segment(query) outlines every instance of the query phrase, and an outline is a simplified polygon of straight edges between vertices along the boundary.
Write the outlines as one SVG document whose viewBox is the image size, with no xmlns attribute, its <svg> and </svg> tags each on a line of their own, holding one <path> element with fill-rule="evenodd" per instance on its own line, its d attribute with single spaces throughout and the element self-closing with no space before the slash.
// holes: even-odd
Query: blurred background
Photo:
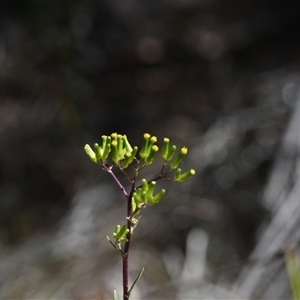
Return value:
<svg viewBox="0 0 300 300">
<path fill-rule="evenodd" d="M 126 134 L 133 145 L 141 145 L 143 132 L 149 132 L 161 140 L 167 135 L 178 147 L 185 146 L 191 149 L 182 169 L 196 168 L 197 175 L 180 185 L 160 182 L 169 192 L 160 204 L 145 210 L 132 244 L 131 280 L 144 265 L 146 270 L 133 295 L 133 299 L 262 299 L 266 297 L 291 297 L 285 272 L 282 251 L 291 244 L 296 245 L 300 239 L 298 231 L 292 234 L 298 226 L 298 201 L 283 212 L 279 223 L 272 222 L 298 180 L 297 169 L 300 118 L 298 113 L 300 56 L 300 7 L 293 1 L 88 1 L 20 1 L 0 3 L 0 299 L 112 299 L 112 288 L 117 288 L 121 296 L 121 272 L 120 258 L 104 237 L 113 233 L 115 225 L 124 222 L 125 202 L 109 176 L 87 158 L 83 150 L 84 144 L 97 142 L 102 135 L 117 132 Z M 294 220 L 284 231 L 284 237 L 268 252 L 269 244 L 289 220 Z M 259 265 L 261 272 L 254 278 L 265 278 L 264 288 L 249 275 L 255 273 Z M 149 178 L 157 173 L 155 166 L 143 175 Z M 268 269 L 272 260 L 277 267 Z M 272 234 L 264 235 L 272 227 Z"/>
</svg>

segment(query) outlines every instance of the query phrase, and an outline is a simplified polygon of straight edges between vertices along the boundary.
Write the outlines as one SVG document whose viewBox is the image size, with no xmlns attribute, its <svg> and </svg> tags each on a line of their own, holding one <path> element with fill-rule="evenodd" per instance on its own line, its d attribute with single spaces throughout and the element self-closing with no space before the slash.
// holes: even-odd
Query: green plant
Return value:
<svg viewBox="0 0 300 300">
<path fill-rule="evenodd" d="M 296 249 L 292 248 L 285 252 L 285 257 L 287 272 L 291 289 L 293 297 L 294 300 L 300 300 L 300 266 L 299 257 L 297 252 Z"/>
<path fill-rule="evenodd" d="M 183 173 L 179 166 L 180 163 L 189 150 L 184 146 L 175 156 L 176 146 L 170 144 L 169 138 L 164 138 L 161 152 L 162 162 L 162 166 L 157 176 L 150 180 L 143 178 L 139 181 L 139 174 L 142 169 L 152 164 L 155 157 L 159 149 L 156 144 L 157 138 L 147 133 L 144 134 L 144 140 L 142 146 L 139 151 L 138 146 L 132 147 L 128 140 L 126 135 L 114 133 L 109 136 L 102 135 L 102 144 L 95 143 L 93 149 L 88 144 L 83 148 L 91 161 L 101 166 L 104 171 L 108 172 L 122 192 L 126 199 L 127 203 L 126 224 L 122 225 L 117 225 L 113 234 L 114 242 L 107 236 L 108 241 L 118 252 L 122 256 L 123 270 L 123 300 L 130 298 L 134 286 L 142 275 L 144 269 L 143 267 L 130 287 L 128 281 L 130 243 L 134 230 L 138 224 L 140 217 L 141 210 L 149 205 L 153 205 L 159 202 L 166 192 L 164 188 L 159 191 L 155 193 L 156 182 L 161 179 L 165 179 L 178 182 L 182 182 L 196 173 L 194 169 Z M 128 192 L 118 179 L 114 172 L 114 168 L 118 168 L 121 172 L 130 183 L 130 188 Z M 116 290 L 113 294 L 113 300 L 118 299 Z"/>
</svg>

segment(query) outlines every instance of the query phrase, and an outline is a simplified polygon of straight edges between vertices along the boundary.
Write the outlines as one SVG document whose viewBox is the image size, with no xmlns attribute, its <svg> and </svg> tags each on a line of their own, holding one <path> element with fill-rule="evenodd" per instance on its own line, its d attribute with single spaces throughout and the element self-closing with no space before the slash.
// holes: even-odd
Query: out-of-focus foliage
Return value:
<svg viewBox="0 0 300 300">
<path fill-rule="evenodd" d="M 299 299 L 300 297 L 300 269 L 299 258 L 298 253 L 293 249 L 291 249 L 287 251 L 285 255 L 286 265 L 288 275 L 291 288 L 293 296 L 293 299 Z"/>
<path fill-rule="evenodd" d="M 141 230 L 136 233 L 137 260 L 144 261 L 147 272 L 137 297 L 147 294 L 172 299 L 193 293 L 193 289 L 174 284 L 178 281 L 195 284 L 194 291 L 202 290 L 203 297 L 224 297 L 226 292 L 214 283 L 232 283 L 255 244 L 256 231 L 268 213 L 261 200 L 274 157 L 291 112 L 297 104 L 299 89 L 299 6 L 293 2 L 247 1 L 187 1 L 183 2 L 161 1 L 132 1 L 114 2 L 92 1 L 20 1 L 2 2 L 0 6 L 0 219 L 1 260 L 0 271 L 1 298 L 111 298 L 111 282 L 118 282 L 114 267 L 118 262 L 117 257 L 111 255 L 105 237 L 123 214 L 118 193 L 114 193 L 97 166 L 91 166 L 82 153 L 82 145 L 99 141 L 98 135 L 104 132 L 126 132 L 135 143 L 143 132 L 155 132 L 184 143 L 191 149 L 191 160 L 185 163 L 186 168 L 195 167 L 197 174 L 195 179 L 179 188 L 173 187 L 161 206 L 144 215 Z M 147 221 L 155 227 L 150 233 Z M 154 263 L 147 265 L 149 256 Z M 98 230 L 106 226 L 108 231 Z"/>
</svg>

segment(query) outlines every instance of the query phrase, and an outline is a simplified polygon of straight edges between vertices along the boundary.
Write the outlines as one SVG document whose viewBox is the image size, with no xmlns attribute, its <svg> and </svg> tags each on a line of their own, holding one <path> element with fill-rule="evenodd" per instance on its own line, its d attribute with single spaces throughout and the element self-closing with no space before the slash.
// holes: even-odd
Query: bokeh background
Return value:
<svg viewBox="0 0 300 300">
<path fill-rule="evenodd" d="M 264 298 L 253 290 L 243 290 L 240 276 L 245 267 L 258 261 L 250 256 L 261 234 L 272 220 L 271 208 L 264 202 L 264 195 L 289 123 L 298 103 L 300 55 L 300 8 L 295 1 L 217 1 L 0 1 L 0 269 L 1 299 L 110 299 L 113 287 L 120 291 L 120 259 L 104 237 L 111 234 L 116 224 L 124 222 L 125 204 L 118 190 L 107 174 L 87 159 L 82 146 L 99 141 L 100 135 L 115 132 L 126 133 L 133 145 L 141 145 L 143 132 L 148 132 L 161 138 L 168 136 L 178 146 L 189 146 L 190 152 L 182 168 L 195 168 L 198 175 L 181 185 L 160 182 L 169 192 L 159 205 L 146 209 L 134 237 L 131 269 L 133 279 L 143 265 L 146 270 L 135 291 L 134 299 L 219 299 Z M 283 297 L 290 297 L 287 279 L 284 274 L 280 288 Z M 155 167 L 143 175 L 150 177 L 155 173 Z M 283 269 L 283 256 L 277 255 Z M 271 275 L 267 285 L 272 286 Z"/>
</svg>

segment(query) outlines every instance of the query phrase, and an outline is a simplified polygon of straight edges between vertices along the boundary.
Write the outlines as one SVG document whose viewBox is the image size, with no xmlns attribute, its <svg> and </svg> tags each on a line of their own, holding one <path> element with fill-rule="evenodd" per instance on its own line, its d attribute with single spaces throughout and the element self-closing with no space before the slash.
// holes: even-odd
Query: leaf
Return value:
<svg viewBox="0 0 300 300">
<path fill-rule="evenodd" d="M 287 271 L 291 288 L 293 299 L 296 300 L 300 299 L 300 263 L 297 251 L 294 249 L 289 249 L 285 254 L 286 263 Z"/>
<path fill-rule="evenodd" d="M 107 236 L 107 239 L 112 246 L 123 256 L 124 256 L 124 252 L 119 248 L 110 240 L 109 236 Z"/>
<path fill-rule="evenodd" d="M 135 285 L 141 277 L 143 273 L 145 268 L 143 267 L 134 281 L 131 287 L 128 292 L 129 298 Z"/>
</svg>

